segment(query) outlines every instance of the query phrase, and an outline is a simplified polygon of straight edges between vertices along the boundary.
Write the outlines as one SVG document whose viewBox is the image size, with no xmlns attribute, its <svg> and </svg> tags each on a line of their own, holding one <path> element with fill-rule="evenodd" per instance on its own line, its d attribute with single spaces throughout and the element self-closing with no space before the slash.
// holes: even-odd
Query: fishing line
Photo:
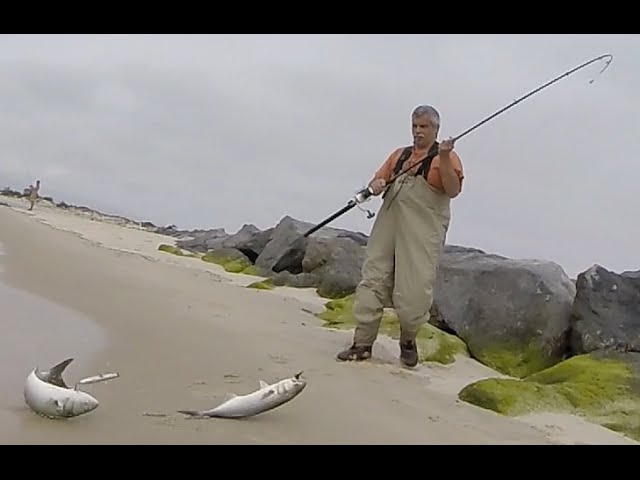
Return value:
<svg viewBox="0 0 640 480">
<path fill-rule="evenodd" d="M 603 68 L 599 73 L 600 76 L 609 66 L 613 59 L 612 54 L 605 54 L 594 58 L 568 71 L 533 90 L 512 102 L 476 124 L 455 137 L 450 138 L 454 144 L 460 139 L 494 118 L 531 96 L 558 81 L 593 63 L 607 58 L 606 62 Z M 418 166 L 421 162 L 417 164 L 411 165 L 400 172 L 391 179 L 386 186 L 385 191 L 398 178 L 412 169 Z M 362 194 L 360 203 L 367 200 L 374 193 L 367 187 L 357 193 Z M 367 218 L 373 218 L 372 212 L 367 211 Z M 593 78 L 589 82 L 590 85 L 596 80 Z M 387 204 L 388 206 L 398 193 L 397 191 L 395 196 Z"/>
<path fill-rule="evenodd" d="M 517 99 L 451 139 L 454 143 L 496 117 L 528 98 L 566 77 L 584 68 L 593 63 L 603 60 L 606 62 L 599 74 L 600 75 L 608 68 L 613 59 L 613 55 L 609 54 L 603 54 L 581 64 L 549 81 Z M 365 187 L 357 192 L 353 198 L 342 208 L 318 224 L 308 230 L 302 235 L 302 240 L 337 218 L 353 208 L 367 201 L 373 196 L 373 192 L 369 187 Z M 387 184 L 386 188 L 404 174 L 419 165 L 410 165 L 393 176 Z M 283 271 L 290 262 L 286 261 L 284 254 L 272 269 L 275 272 Z M 367 210 L 367 217 L 371 218 L 375 215 Z M 596 78 L 592 78 L 588 84 L 593 84 Z"/>
<path fill-rule="evenodd" d="M 594 58 L 564 73 L 517 99 L 479 122 L 461 133 L 455 137 L 451 137 L 454 143 L 489 121 L 513 107 L 528 98 L 562 79 L 591 64 L 604 59 L 607 58 L 606 62 L 603 68 L 599 73 L 600 76 L 609 66 L 613 59 L 613 55 L 609 54 L 605 54 Z M 401 171 L 390 180 L 389 183 L 393 183 L 396 179 L 417 165 L 413 165 Z M 593 78 L 588 82 L 591 84 L 596 80 Z"/>
<path fill-rule="evenodd" d="M 613 55 L 609 54 L 605 54 L 594 58 L 564 73 L 522 96 L 479 122 L 451 139 L 454 143 L 496 117 L 528 98 L 562 79 L 591 64 L 607 58 L 605 65 L 598 75 L 600 75 L 608 68 L 613 59 Z M 342 209 L 305 233 L 305 237 L 313 233 L 355 206 L 367 201 L 373 194 L 368 186 L 356 193 L 353 199 Z M 392 177 L 387 185 L 391 184 L 401 176 L 418 165 L 410 165 Z M 590 85 L 595 81 L 594 77 L 589 82 Z M 372 214 L 368 212 L 368 217 L 372 218 Z"/>
</svg>

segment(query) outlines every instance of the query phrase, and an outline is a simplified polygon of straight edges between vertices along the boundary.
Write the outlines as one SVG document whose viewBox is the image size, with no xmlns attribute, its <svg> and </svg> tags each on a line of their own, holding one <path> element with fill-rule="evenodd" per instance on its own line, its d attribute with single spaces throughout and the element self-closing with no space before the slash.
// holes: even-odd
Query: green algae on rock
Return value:
<svg viewBox="0 0 640 480">
<path fill-rule="evenodd" d="M 161 251 L 179 256 L 194 258 L 196 257 L 196 255 L 192 253 L 185 253 L 179 248 L 171 245 L 165 244 L 161 244 L 158 246 L 158 250 Z"/>
<path fill-rule="evenodd" d="M 252 275 L 256 274 L 256 268 L 247 257 L 239 251 L 232 249 L 223 248 L 218 250 L 209 251 L 201 257 L 202 260 L 207 262 L 214 263 L 223 267 L 225 271 L 232 273 L 240 273 Z"/>
<path fill-rule="evenodd" d="M 519 378 L 523 378 L 552 366 L 563 360 L 550 355 L 543 354 L 543 347 L 533 339 L 529 344 L 503 343 L 496 341 L 496 343 L 472 349 L 472 356 L 481 363 L 505 375 Z"/>
<path fill-rule="evenodd" d="M 627 435 L 640 441 L 640 378 L 639 374 L 640 354 L 599 351 L 572 357 L 553 366 L 522 379 L 504 378 L 494 378 L 484 379 L 465 386 L 459 393 L 459 398 L 465 402 L 509 416 L 520 416 L 533 413 L 543 412 L 575 414 L 592 422 Z"/>
<path fill-rule="evenodd" d="M 223 267 L 227 272 L 234 273 L 240 273 L 244 270 L 251 266 L 250 262 L 240 259 L 236 259 L 225 257 L 218 257 L 214 255 L 210 254 L 206 254 L 202 256 L 202 260 L 207 262 L 214 263 Z"/>
<path fill-rule="evenodd" d="M 430 324 L 425 324 L 418 335 L 417 342 L 419 350 L 419 362 L 435 362 L 447 365 L 454 363 L 457 355 L 469 356 L 465 343 L 455 336 L 447 333 Z M 355 327 L 356 322 L 352 314 L 353 300 L 353 294 L 342 298 L 331 300 L 325 303 L 325 311 L 316 315 L 323 320 L 326 327 L 340 329 L 350 329 Z M 392 310 L 386 309 L 383 314 L 379 332 L 397 340 L 400 332 L 397 316 Z"/>
<path fill-rule="evenodd" d="M 241 273 L 245 275 L 257 276 L 261 276 L 259 271 L 255 265 L 252 264 L 242 270 Z"/>
<path fill-rule="evenodd" d="M 252 288 L 260 290 L 273 290 L 275 287 L 274 282 L 269 279 L 264 279 L 266 280 L 254 282 L 246 286 L 246 288 Z"/>
</svg>

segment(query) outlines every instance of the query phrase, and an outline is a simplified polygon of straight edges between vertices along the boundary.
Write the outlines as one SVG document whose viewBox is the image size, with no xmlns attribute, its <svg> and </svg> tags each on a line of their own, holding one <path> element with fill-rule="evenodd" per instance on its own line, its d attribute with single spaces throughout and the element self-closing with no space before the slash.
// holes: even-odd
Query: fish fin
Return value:
<svg viewBox="0 0 640 480">
<path fill-rule="evenodd" d="M 62 377 L 62 373 L 66 368 L 73 360 L 73 358 L 69 358 L 52 367 L 48 372 L 48 382 L 54 385 L 64 388 L 69 388 L 64 381 Z"/>
<path fill-rule="evenodd" d="M 269 386 L 264 380 L 260 379 L 259 382 L 260 388 L 267 388 Z"/>
<path fill-rule="evenodd" d="M 224 397 L 224 402 L 231 400 L 237 397 L 237 395 L 233 393 L 227 393 Z"/>
<path fill-rule="evenodd" d="M 274 389 L 271 389 L 267 391 L 261 396 L 262 401 L 263 400 L 275 394 L 276 393 Z"/>
</svg>

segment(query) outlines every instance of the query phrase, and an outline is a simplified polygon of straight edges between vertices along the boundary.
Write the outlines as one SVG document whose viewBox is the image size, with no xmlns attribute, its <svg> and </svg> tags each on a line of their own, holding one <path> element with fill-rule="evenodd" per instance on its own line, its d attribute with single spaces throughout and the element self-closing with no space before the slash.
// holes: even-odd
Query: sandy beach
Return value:
<svg viewBox="0 0 640 480">
<path fill-rule="evenodd" d="M 3 334 L 0 341 L 0 369 L 5 380 L 0 399 L 0 443 L 9 444 L 507 444 L 632 444 L 636 443 L 616 433 L 571 416 L 539 415 L 514 420 L 458 401 L 455 394 L 470 381 L 499 374 L 470 359 L 461 358 L 453 365 L 426 364 L 412 371 L 401 368 L 397 360 L 397 343 L 381 337 L 374 350 L 375 361 L 361 364 L 341 364 L 334 355 L 351 341 L 351 332 L 326 329 L 308 310 L 320 311 L 325 301 L 312 291 L 287 288 L 265 291 L 243 288 L 257 278 L 227 273 L 219 266 L 158 251 L 160 243 L 173 244 L 173 239 L 142 230 L 103 222 L 41 204 L 28 213 L 26 200 L 0 197 L 8 206 L 0 207 L 0 289 Z M 75 359 L 64 375 L 69 382 L 101 372 L 119 372 L 118 379 L 85 387 L 102 402 L 95 412 L 67 421 L 48 420 L 33 413 L 24 403 L 22 393 L 23 380 L 34 366 L 48 367 L 68 357 Z M 302 371 L 309 382 L 306 390 L 289 404 L 271 412 L 245 420 L 185 419 L 176 409 L 211 407 L 222 401 L 227 393 L 246 393 L 257 388 L 260 379 L 271 382 Z"/>
</svg>

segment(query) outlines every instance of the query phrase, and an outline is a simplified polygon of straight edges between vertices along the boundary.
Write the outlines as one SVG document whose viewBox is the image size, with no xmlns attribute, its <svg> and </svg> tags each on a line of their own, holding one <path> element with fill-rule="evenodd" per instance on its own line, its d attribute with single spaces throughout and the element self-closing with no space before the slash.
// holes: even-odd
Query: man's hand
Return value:
<svg viewBox="0 0 640 480">
<path fill-rule="evenodd" d="M 386 185 L 386 181 L 383 179 L 373 179 L 369 184 L 369 188 L 374 192 L 372 193 L 376 196 L 380 194 L 384 189 Z"/>
<path fill-rule="evenodd" d="M 441 157 L 443 156 L 447 157 L 454 147 L 454 140 L 451 138 L 448 139 L 443 141 L 439 144 L 439 154 Z"/>
</svg>

